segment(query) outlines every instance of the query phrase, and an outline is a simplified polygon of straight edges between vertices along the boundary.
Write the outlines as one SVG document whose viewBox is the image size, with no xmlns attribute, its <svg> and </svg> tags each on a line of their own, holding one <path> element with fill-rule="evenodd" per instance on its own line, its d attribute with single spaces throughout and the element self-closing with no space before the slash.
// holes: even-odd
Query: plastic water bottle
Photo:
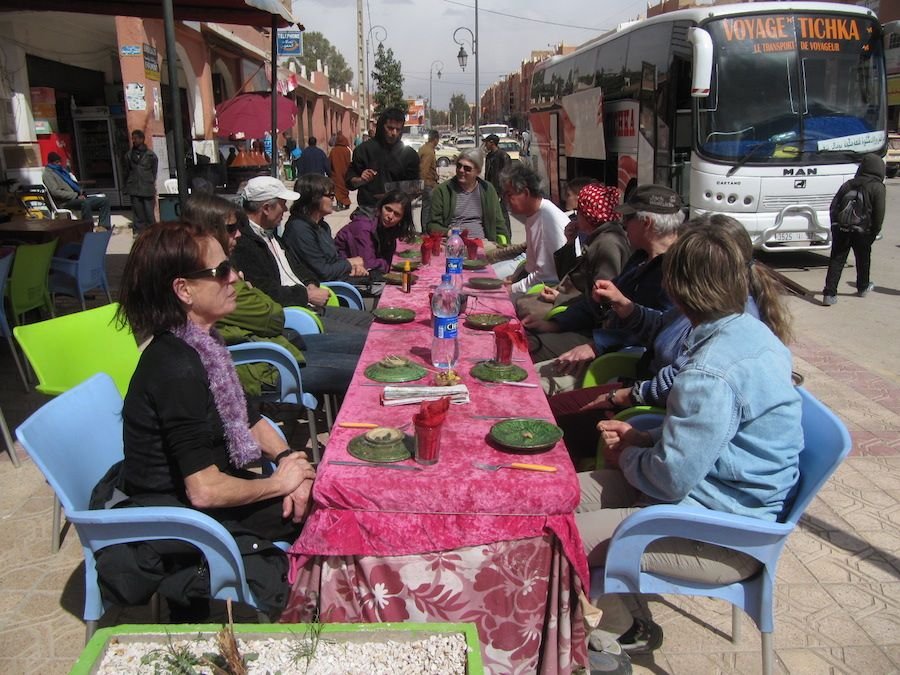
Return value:
<svg viewBox="0 0 900 675">
<path fill-rule="evenodd" d="M 466 247 L 458 229 L 453 229 L 446 243 L 446 273 L 451 276 L 452 283 L 459 292 L 462 288 L 463 282 L 463 262 L 466 256 Z"/>
<path fill-rule="evenodd" d="M 431 306 L 433 319 L 433 339 L 431 353 L 431 360 L 434 367 L 443 370 L 452 370 L 457 364 L 459 357 L 458 328 L 458 318 L 460 306 L 460 299 L 459 294 L 451 279 L 450 274 L 444 274 L 439 284 L 433 293 Z"/>
</svg>

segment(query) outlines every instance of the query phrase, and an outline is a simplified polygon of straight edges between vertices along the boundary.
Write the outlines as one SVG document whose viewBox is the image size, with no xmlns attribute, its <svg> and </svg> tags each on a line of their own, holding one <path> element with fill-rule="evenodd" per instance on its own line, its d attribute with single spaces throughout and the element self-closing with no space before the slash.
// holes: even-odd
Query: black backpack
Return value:
<svg viewBox="0 0 900 675">
<path fill-rule="evenodd" d="M 869 231 L 871 223 L 871 208 L 866 192 L 861 185 L 849 187 L 841 199 L 838 209 L 836 225 L 844 232 L 865 233 Z"/>
</svg>

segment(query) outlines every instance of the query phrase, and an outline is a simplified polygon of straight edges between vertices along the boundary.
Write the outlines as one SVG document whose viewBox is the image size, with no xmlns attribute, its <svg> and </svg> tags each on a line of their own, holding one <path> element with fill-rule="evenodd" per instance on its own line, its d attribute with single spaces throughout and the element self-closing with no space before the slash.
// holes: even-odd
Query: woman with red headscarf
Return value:
<svg viewBox="0 0 900 675">
<path fill-rule="evenodd" d="M 335 139 L 335 143 L 330 153 L 329 158 L 331 165 L 331 175 L 334 185 L 336 204 L 335 211 L 343 210 L 350 207 L 350 200 L 348 188 L 345 181 L 345 175 L 351 161 L 352 155 L 348 140 L 341 132 L 337 132 Z"/>
<path fill-rule="evenodd" d="M 585 186 L 579 192 L 575 219 L 566 229 L 567 244 L 553 255 L 561 282 L 556 288 L 545 287 L 539 295 L 526 296 L 517 302 L 517 312 L 520 317 L 532 315 L 542 319 L 551 307 L 565 304 L 582 295 L 589 297 L 595 281 L 599 279 L 611 279 L 618 275 L 631 253 L 630 246 L 616 210 L 619 203 L 619 190 L 615 187 L 593 183 Z"/>
</svg>

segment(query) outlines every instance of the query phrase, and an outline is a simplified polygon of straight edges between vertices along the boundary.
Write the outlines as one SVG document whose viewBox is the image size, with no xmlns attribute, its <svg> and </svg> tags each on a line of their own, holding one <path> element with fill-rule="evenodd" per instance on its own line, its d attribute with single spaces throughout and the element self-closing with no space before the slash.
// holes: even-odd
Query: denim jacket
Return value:
<svg viewBox="0 0 900 675">
<path fill-rule="evenodd" d="M 686 360 L 676 378 L 668 399 L 667 414 L 662 427 L 652 432 L 656 441 L 652 447 L 627 447 L 618 461 L 626 479 L 654 502 L 681 503 L 768 520 L 777 520 L 799 477 L 798 457 L 803 445 L 800 398 L 791 381 L 791 353 L 764 324 L 746 313 L 698 325 L 685 342 Z"/>
</svg>

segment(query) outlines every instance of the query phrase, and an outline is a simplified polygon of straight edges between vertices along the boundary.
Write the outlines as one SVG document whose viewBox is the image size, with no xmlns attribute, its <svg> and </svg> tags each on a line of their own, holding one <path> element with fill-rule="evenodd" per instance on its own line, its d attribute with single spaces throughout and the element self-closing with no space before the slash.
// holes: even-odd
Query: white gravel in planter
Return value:
<svg viewBox="0 0 900 675">
<path fill-rule="evenodd" d="M 465 636 L 457 633 L 402 640 L 365 641 L 363 636 L 346 637 L 322 634 L 308 667 L 305 657 L 296 658 L 297 646 L 309 642 L 304 635 L 262 638 L 246 638 L 236 635 L 241 655 L 258 654 L 255 659 L 247 661 L 249 675 L 299 674 L 314 675 L 356 675 L 363 673 L 374 675 L 461 675 L 466 672 L 467 646 Z M 133 641 L 124 636 L 108 645 L 96 675 L 119 675 L 126 673 L 137 675 L 151 675 L 168 671 L 163 656 L 167 651 L 166 637 L 150 642 L 138 637 Z M 217 652 L 216 640 L 212 637 L 174 638 L 171 643 L 176 647 L 187 647 L 196 656 Z M 155 649 L 160 657 L 147 663 L 141 663 L 144 656 Z M 197 673 L 210 673 L 212 669 L 202 666 L 194 666 Z"/>
</svg>

